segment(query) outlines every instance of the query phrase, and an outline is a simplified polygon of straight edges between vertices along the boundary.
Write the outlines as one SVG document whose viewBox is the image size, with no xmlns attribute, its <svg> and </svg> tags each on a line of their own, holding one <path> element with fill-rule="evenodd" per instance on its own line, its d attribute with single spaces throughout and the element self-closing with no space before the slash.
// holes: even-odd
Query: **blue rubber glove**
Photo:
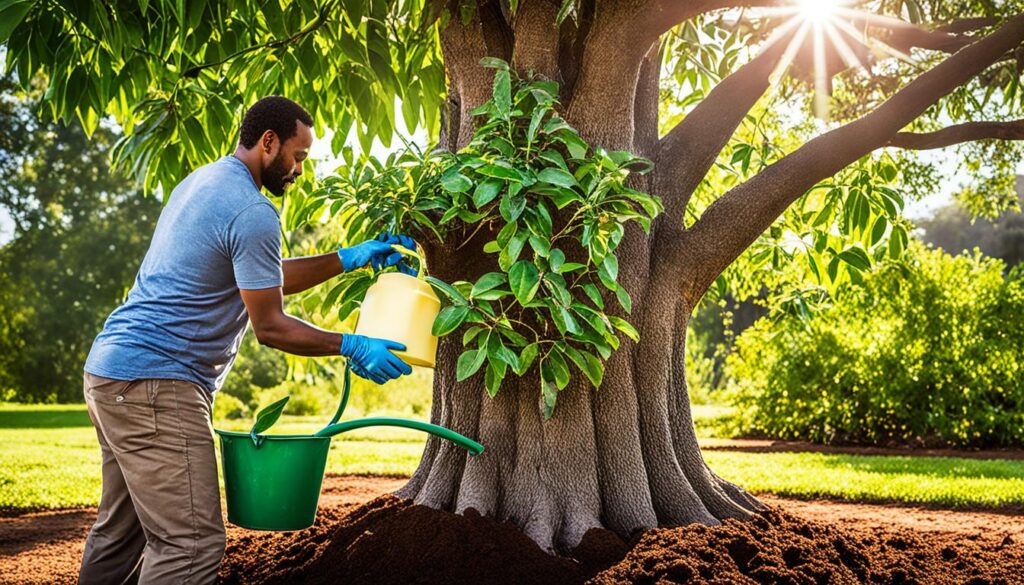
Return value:
<svg viewBox="0 0 1024 585">
<path fill-rule="evenodd" d="M 340 354 L 348 358 L 350 362 L 352 371 L 361 377 L 380 384 L 407 374 L 411 373 L 411 367 L 389 350 L 405 351 L 406 345 L 392 341 L 353 334 L 343 334 L 340 349 Z"/>
<path fill-rule="evenodd" d="M 375 240 L 368 240 L 354 246 L 339 249 L 338 254 L 342 265 L 343 271 L 347 272 L 370 265 L 375 272 L 387 267 L 396 266 L 403 273 L 415 276 L 417 271 L 404 263 L 402 254 L 393 248 L 394 244 L 400 245 L 412 250 L 416 249 L 415 241 L 411 237 L 404 235 L 393 235 L 388 231 L 384 231 Z"/>
</svg>

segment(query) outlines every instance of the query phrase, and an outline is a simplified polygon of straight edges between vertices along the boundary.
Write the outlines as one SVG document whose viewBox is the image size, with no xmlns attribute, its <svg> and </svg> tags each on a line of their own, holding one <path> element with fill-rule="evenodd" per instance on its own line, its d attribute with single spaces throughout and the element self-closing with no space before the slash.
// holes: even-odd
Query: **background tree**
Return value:
<svg viewBox="0 0 1024 585">
<path fill-rule="evenodd" d="M 974 217 L 971 212 L 956 204 L 951 204 L 939 208 L 932 217 L 922 220 L 919 224 L 923 231 L 922 236 L 923 241 L 941 248 L 952 255 L 978 248 L 986 255 L 1002 259 L 1010 269 L 1024 261 L 1024 215 L 1020 211 L 1003 213 L 996 218 Z M 1024 180 L 1018 178 L 1018 208 L 1020 200 L 1024 198 Z"/>
<path fill-rule="evenodd" d="M 82 401 L 81 378 L 85 356 L 103 321 L 128 290 L 144 254 L 161 206 L 154 198 L 142 197 L 127 179 L 109 173 L 108 154 L 118 134 L 109 127 L 98 128 L 89 140 L 76 120 L 67 126 L 40 122 L 34 114 L 41 94 L 21 95 L 10 78 L 0 79 L 0 91 L 6 97 L 0 104 L 0 205 L 15 225 L 11 239 L 0 247 L 0 338 L 0 395 L 3 400 L 61 402 Z"/>
<path fill-rule="evenodd" d="M 622 0 L 421 1 L 336 0 L 317 3 L 166 1 L 62 4 L 8 0 L 0 4 L 0 39 L 8 39 L 9 63 L 24 80 L 39 70 L 51 79 L 47 95 L 51 115 L 68 120 L 77 115 L 89 132 L 107 112 L 129 129 L 113 158 L 151 188 L 168 189 L 190 169 L 228 151 L 243 105 L 266 93 L 285 93 L 310 108 L 318 131 L 334 127 L 336 153 L 352 127 L 366 148 L 375 136 L 389 144 L 399 112 L 409 126 L 426 125 L 449 152 L 468 145 L 478 130 L 473 114 L 488 101 L 508 114 L 501 58 L 520 76 L 557 81 L 558 112 L 585 142 L 574 156 L 577 173 L 596 148 L 634 153 L 655 161 L 654 170 L 631 183 L 665 204 L 648 234 L 633 222 L 620 237 L 616 270 L 605 269 L 609 291 L 628 293 L 639 342 L 625 339 L 602 365 L 604 381 L 596 392 L 577 374 L 558 393 L 558 411 L 547 421 L 542 410 L 550 391 L 543 367 L 504 377 L 492 399 L 486 391 L 487 376 L 457 382 L 461 340 L 449 335 L 440 344 L 431 419 L 486 443 L 487 454 L 473 459 L 439 441 L 428 441 L 419 470 L 399 494 L 436 508 L 460 511 L 470 508 L 514 522 L 548 550 L 570 550 L 589 528 L 603 526 L 624 534 L 650 526 L 745 517 L 760 504 L 740 489 L 716 476 L 704 463 L 693 434 L 682 349 L 690 314 L 706 291 L 750 288 L 750 270 L 768 266 L 815 286 L 794 291 L 791 306 L 800 311 L 830 289 L 858 282 L 876 259 L 904 254 L 908 226 L 900 216 L 904 198 L 915 186 L 913 157 L 903 151 L 987 139 L 1021 137 L 1018 56 L 1024 29 L 1018 1 L 961 3 L 885 0 L 828 13 L 829 2 Z M 429 231 L 415 234 L 426 246 L 432 274 L 443 280 L 475 282 L 498 269 L 488 223 L 440 243 Z M 776 141 L 788 108 L 797 119 L 812 111 L 832 122 L 808 122 L 804 132 Z M 307 194 L 297 193 L 286 202 L 286 228 L 302 224 Z M 756 19 L 734 8 L 752 5 L 791 8 Z M 541 240 L 527 255 L 534 266 L 550 266 Z M 1000 152 L 1007 161 L 1020 156 L 1012 146 Z M 555 214 L 555 230 L 572 219 Z M 466 189 L 457 178 L 444 188 Z M 795 74 L 768 91 L 787 71 Z"/>
</svg>

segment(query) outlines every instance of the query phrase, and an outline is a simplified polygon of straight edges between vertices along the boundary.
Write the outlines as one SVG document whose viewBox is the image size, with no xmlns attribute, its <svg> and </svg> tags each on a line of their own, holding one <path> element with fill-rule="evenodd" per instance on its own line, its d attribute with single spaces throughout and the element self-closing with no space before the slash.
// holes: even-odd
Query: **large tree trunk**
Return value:
<svg viewBox="0 0 1024 585">
<path fill-rule="evenodd" d="M 430 437 L 415 475 L 397 494 L 428 506 L 460 513 L 470 509 L 520 526 L 535 542 L 550 552 L 570 552 L 591 528 L 609 528 L 626 539 L 636 530 L 695 522 L 714 524 L 727 517 L 742 518 L 763 506 L 739 488 L 717 477 L 706 465 L 696 442 L 684 372 L 684 338 L 691 310 L 680 291 L 683 267 L 651 275 L 653 241 L 633 225 L 619 247 L 620 279 L 635 302 L 630 319 L 642 333 L 638 345 L 626 339 L 607 362 L 603 386 L 595 391 L 580 374 L 560 393 L 553 419 L 542 418 L 540 383 L 535 367 L 523 378 L 508 374 L 495 398 L 488 398 L 480 374 L 464 382 L 456 382 L 456 361 L 463 348 L 458 332 L 440 340 L 430 420 L 481 441 L 487 451 L 473 458 L 450 443 Z M 657 143 L 658 48 L 633 47 L 634 56 L 616 54 L 614 42 L 607 52 L 579 51 L 579 32 L 559 35 L 551 22 L 559 2 L 538 0 L 525 3 L 515 22 L 512 62 L 521 73 L 530 70 L 564 82 L 557 63 L 581 61 L 582 69 L 564 115 L 592 143 L 651 156 Z M 465 114 L 489 97 L 490 74 L 476 64 L 483 53 L 504 53 L 504 46 L 494 49 L 494 39 L 503 36 L 486 33 L 488 13 L 482 10 L 483 23 L 453 24 L 442 34 L 446 63 L 460 103 L 452 115 L 461 117 L 443 146 L 454 150 L 469 141 L 473 122 Z M 464 245 L 457 235 L 445 245 L 426 246 L 433 274 L 446 281 L 470 280 L 498 267 L 480 249 L 491 236 L 480 234 Z M 628 77 L 617 79 L 614 92 L 599 88 L 617 73 L 604 66 L 612 59 Z M 599 35 L 612 22 L 581 22 L 580 30 Z M 653 193 L 658 187 L 647 177 L 638 186 Z M 661 221 L 659 229 L 670 243 L 673 230 Z"/>
<path fill-rule="evenodd" d="M 455 363 L 462 348 L 459 334 L 441 339 L 435 375 L 432 421 L 479 440 L 487 450 L 474 458 L 448 442 L 430 438 L 416 474 L 397 494 L 431 507 L 461 513 L 470 508 L 489 516 L 514 522 L 541 546 L 553 552 L 569 552 L 590 528 L 609 528 L 625 538 L 638 529 L 698 522 L 712 525 L 727 517 L 743 518 L 761 506 L 741 489 L 715 476 L 705 465 L 696 441 L 684 372 L 684 338 L 690 311 L 669 278 L 634 279 L 625 283 L 635 300 L 632 318 L 642 333 L 639 345 L 626 340 L 607 363 L 604 385 L 594 391 L 581 375 L 560 393 L 554 417 L 544 422 L 540 405 L 540 385 L 535 368 L 526 377 L 507 376 L 495 398 L 488 398 L 479 376 L 456 383 Z M 466 265 L 485 272 L 487 261 L 472 243 L 459 250 L 448 250 L 431 263 L 433 273 L 444 280 L 473 279 L 465 270 Z M 624 249 L 619 257 L 628 262 L 646 254 Z"/>
</svg>

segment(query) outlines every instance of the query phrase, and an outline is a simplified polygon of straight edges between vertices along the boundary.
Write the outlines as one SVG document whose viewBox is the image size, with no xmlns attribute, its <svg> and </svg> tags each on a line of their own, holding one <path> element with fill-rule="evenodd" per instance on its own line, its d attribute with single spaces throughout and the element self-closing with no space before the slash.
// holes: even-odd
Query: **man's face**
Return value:
<svg viewBox="0 0 1024 585">
<path fill-rule="evenodd" d="M 261 175 L 263 184 L 273 196 L 282 196 L 285 190 L 302 173 L 303 161 L 307 158 L 313 139 L 311 128 L 296 119 L 296 134 L 283 142 L 271 131 L 265 133 L 261 141 L 263 146 L 262 155 L 263 169 Z"/>
</svg>

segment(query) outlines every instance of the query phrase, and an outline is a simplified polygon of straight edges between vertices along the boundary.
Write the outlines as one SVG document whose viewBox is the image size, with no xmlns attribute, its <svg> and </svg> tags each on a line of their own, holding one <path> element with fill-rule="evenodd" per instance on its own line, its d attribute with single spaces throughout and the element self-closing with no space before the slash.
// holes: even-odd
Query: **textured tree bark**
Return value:
<svg viewBox="0 0 1024 585">
<path fill-rule="evenodd" d="M 479 440 L 487 447 L 483 455 L 471 457 L 449 443 L 430 438 L 415 476 L 396 494 L 428 506 L 460 513 L 469 509 L 518 524 L 537 544 L 552 552 L 569 552 L 591 528 L 610 528 L 626 539 L 635 531 L 660 525 L 696 522 L 714 524 L 727 517 L 743 517 L 760 507 L 756 500 L 714 475 L 705 465 L 695 439 L 684 374 L 683 345 L 690 308 L 682 303 L 675 271 L 652 278 L 650 242 L 639 228 L 630 227 L 620 246 L 620 280 L 634 299 L 633 321 L 643 332 L 639 345 L 626 339 L 607 363 L 603 386 L 595 391 L 580 374 L 560 393 L 554 418 L 544 422 L 541 411 L 540 384 L 535 369 L 522 378 L 507 376 L 495 398 L 488 397 L 479 376 L 456 383 L 456 361 L 463 348 L 459 334 L 443 338 L 439 346 L 431 420 Z M 657 146 L 657 74 L 660 61 L 657 46 L 639 48 L 632 56 L 616 54 L 614 45 L 590 51 L 589 59 L 605 69 L 597 76 L 584 67 L 567 120 L 593 142 L 612 148 L 628 148 L 652 156 Z M 489 96 L 490 75 L 475 64 L 488 50 L 484 28 L 476 21 L 450 25 L 442 40 L 453 88 L 458 90 L 458 106 L 447 147 L 454 149 L 467 143 L 474 123 L 466 113 Z M 559 80 L 559 30 L 553 26 L 554 1 L 526 0 L 516 18 L 512 59 L 521 73 L 531 70 Z M 497 267 L 479 250 L 489 237 L 482 234 L 463 247 L 457 237 L 427 246 L 433 274 L 444 280 L 470 280 Z M 601 80 L 617 79 L 621 90 L 588 95 Z M 651 190 L 654 181 L 644 181 L 642 187 Z"/>
</svg>

